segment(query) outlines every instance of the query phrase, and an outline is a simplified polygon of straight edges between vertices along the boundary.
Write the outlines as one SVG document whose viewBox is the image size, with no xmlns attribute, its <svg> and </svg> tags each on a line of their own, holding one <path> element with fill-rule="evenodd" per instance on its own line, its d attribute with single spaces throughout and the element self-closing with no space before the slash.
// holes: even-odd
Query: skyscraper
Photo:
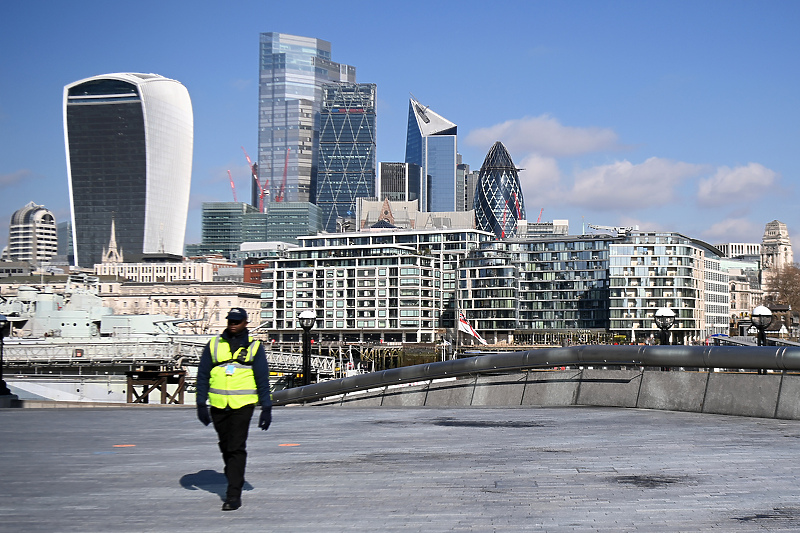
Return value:
<svg viewBox="0 0 800 533">
<path fill-rule="evenodd" d="M 44 207 L 30 202 L 12 215 L 9 229 L 8 256 L 11 261 L 26 261 L 32 263 L 40 263 L 48 260 L 57 253 L 58 243 L 56 222 L 52 212 Z"/>
<path fill-rule="evenodd" d="M 420 210 L 450 212 L 457 210 L 457 125 L 419 103 L 415 98 L 411 97 L 409 103 L 407 138 L 405 162 L 419 165 L 422 169 L 423 186 Z"/>
<path fill-rule="evenodd" d="M 322 100 L 322 88 L 325 83 L 336 81 L 355 83 L 356 68 L 331 61 L 331 43 L 318 39 L 271 32 L 260 34 L 259 75 L 259 104 L 258 173 L 260 181 L 269 193 L 268 201 L 315 202 L 320 123 L 319 116 Z M 254 194 L 253 205 L 259 205 Z"/>
<path fill-rule="evenodd" d="M 480 170 L 476 188 L 474 204 L 476 223 L 476 228 L 493 233 L 500 239 L 516 236 L 517 231 L 517 221 L 526 218 L 524 202 L 517 169 L 514 165 L 509 154 L 503 144 L 498 141 L 490 149 Z"/>
<path fill-rule="evenodd" d="M 316 195 L 316 204 L 320 209 L 323 229 L 335 233 L 337 219 L 349 219 L 355 224 L 356 197 L 375 197 L 376 130 L 376 84 L 332 83 L 323 86 L 323 98 L 320 119 L 321 124 Z"/>
<path fill-rule="evenodd" d="M 185 87 L 178 82 L 155 74 L 117 73 L 86 78 L 64 87 L 64 125 L 75 259 L 77 266 L 89 267 L 100 262 L 103 249 L 110 241 L 112 220 L 116 222 L 117 242 L 131 261 L 148 254 L 165 254 L 182 255 L 188 209 L 193 143 L 193 118 L 190 97 Z"/>
<path fill-rule="evenodd" d="M 420 192 L 421 182 L 421 166 L 411 163 L 387 162 L 378 163 L 378 200 L 382 201 L 387 198 L 392 201 L 417 201 L 417 208 L 419 209 Z"/>
</svg>

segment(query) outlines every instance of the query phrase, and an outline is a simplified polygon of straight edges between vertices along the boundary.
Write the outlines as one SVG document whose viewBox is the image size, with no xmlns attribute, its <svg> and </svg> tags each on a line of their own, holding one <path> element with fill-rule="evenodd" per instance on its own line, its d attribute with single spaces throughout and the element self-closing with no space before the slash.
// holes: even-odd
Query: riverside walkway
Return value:
<svg viewBox="0 0 800 533">
<path fill-rule="evenodd" d="M 392 408 L 276 407 L 273 425 L 266 434 L 251 426 L 247 480 L 241 510 L 220 512 L 225 483 L 214 431 L 197 422 L 193 408 L 181 406 L 131 406 L 115 408 L 0 409 L 0 532 L 183 532 L 218 531 L 323 532 L 358 531 L 434 532 L 449 531 L 503 532 L 514 531 L 797 531 L 800 524 L 800 421 L 633 409 L 586 407 L 521 408 Z"/>
</svg>

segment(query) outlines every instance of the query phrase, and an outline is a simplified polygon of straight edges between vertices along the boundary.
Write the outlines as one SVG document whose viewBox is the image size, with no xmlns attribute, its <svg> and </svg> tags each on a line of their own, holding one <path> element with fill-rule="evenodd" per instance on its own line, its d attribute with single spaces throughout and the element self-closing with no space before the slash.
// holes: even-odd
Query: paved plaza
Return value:
<svg viewBox="0 0 800 533">
<path fill-rule="evenodd" d="M 372 408 L 296 407 L 275 408 L 273 427 L 265 434 L 252 425 L 243 507 L 236 512 L 220 512 L 225 483 L 213 429 L 201 426 L 190 407 L 140 406 L 114 408 L 0 409 L 0 532 L 141 532 L 268 531 L 272 532 L 433 531 L 800 531 L 800 422 L 619 408 Z"/>
</svg>

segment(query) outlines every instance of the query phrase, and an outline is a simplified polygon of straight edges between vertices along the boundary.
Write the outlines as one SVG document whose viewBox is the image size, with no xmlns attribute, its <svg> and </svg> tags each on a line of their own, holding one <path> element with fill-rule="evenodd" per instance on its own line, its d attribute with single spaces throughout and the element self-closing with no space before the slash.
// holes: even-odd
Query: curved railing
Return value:
<svg viewBox="0 0 800 533">
<path fill-rule="evenodd" d="M 600 365 L 621 366 L 705 368 L 800 370 L 800 348 L 768 346 L 757 347 L 721 346 L 661 346 L 588 345 L 563 348 L 552 348 L 481 355 L 473 357 L 391 369 L 312 384 L 274 392 L 273 400 L 276 405 L 307 402 L 361 390 L 373 389 L 385 386 L 488 373 L 550 367 Z"/>
</svg>

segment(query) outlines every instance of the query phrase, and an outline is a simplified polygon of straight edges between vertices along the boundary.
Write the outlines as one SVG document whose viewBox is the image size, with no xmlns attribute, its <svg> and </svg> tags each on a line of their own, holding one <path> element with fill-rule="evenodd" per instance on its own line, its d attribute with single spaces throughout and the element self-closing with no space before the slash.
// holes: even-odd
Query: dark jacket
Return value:
<svg viewBox="0 0 800 533">
<path fill-rule="evenodd" d="M 259 404 L 263 407 L 272 405 L 270 392 L 269 375 L 269 369 L 262 341 L 254 356 L 252 366 L 259 398 Z M 196 401 L 198 405 L 206 405 L 208 398 L 209 384 L 212 361 L 209 341 L 204 348 L 198 367 Z M 226 329 L 221 336 L 222 340 L 230 345 L 231 354 L 242 346 L 246 344 L 250 333 L 246 328 L 236 336 L 231 337 Z"/>
</svg>

